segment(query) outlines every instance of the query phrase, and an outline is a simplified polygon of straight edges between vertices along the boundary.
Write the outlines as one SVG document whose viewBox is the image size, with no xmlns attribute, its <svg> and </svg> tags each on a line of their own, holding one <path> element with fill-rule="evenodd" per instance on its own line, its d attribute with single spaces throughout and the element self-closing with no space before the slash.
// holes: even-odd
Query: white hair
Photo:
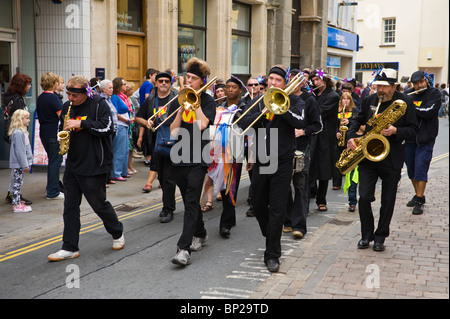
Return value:
<svg viewBox="0 0 450 319">
<path fill-rule="evenodd" d="M 105 88 L 106 88 L 107 84 L 112 83 L 112 81 L 107 79 L 103 80 L 100 83 L 100 88 L 102 92 Z"/>
</svg>

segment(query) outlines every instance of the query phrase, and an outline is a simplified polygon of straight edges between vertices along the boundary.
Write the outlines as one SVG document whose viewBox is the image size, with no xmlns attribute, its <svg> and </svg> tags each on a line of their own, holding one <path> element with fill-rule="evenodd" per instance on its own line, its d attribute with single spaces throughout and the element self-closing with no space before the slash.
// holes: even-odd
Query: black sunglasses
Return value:
<svg viewBox="0 0 450 319">
<path fill-rule="evenodd" d="M 259 86 L 259 83 L 252 83 L 247 85 L 250 87 L 253 86 Z"/>
</svg>

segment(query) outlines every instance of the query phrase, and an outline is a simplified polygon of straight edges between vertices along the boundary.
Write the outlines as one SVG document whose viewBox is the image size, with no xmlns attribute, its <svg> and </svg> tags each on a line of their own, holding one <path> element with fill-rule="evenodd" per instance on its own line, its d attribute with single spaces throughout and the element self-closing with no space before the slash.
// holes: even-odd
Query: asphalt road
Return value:
<svg viewBox="0 0 450 319">
<path fill-rule="evenodd" d="M 160 203 L 130 211 L 117 211 L 125 227 L 126 246 L 122 251 L 111 250 L 112 240 L 98 221 L 83 226 L 80 242 L 80 258 L 58 262 L 48 262 L 46 256 L 60 249 L 61 242 L 53 237 L 43 238 L 39 241 L 54 240 L 54 243 L 28 252 L 17 257 L 0 263 L 0 298 L 46 299 L 50 298 L 67 299 L 77 298 L 86 299 L 109 298 L 199 299 L 226 298 L 245 299 L 270 275 L 263 262 L 263 256 L 265 241 L 260 232 L 256 219 L 244 216 L 248 207 L 246 200 L 249 183 L 248 176 L 244 174 L 238 198 L 237 209 L 237 224 L 231 231 L 231 236 L 228 240 L 221 237 L 218 230 L 222 203 L 216 201 L 214 210 L 203 215 L 210 239 L 201 251 L 192 253 L 192 264 L 184 268 L 172 264 L 170 260 L 176 251 L 176 244 L 182 228 L 182 206 L 181 197 L 177 198 L 177 208 L 174 221 L 165 225 L 159 222 Z M 336 214 L 343 210 L 347 210 L 347 196 L 340 191 L 329 190 L 327 198 L 328 202 L 328 211 L 318 213 L 312 199 L 310 205 L 311 210 L 308 219 L 308 233 L 303 240 L 294 240 L 290 234 L 283 234 L 282 241 L 283 256 L 287 255 L 302 245 L 317 228 L 333 219 Z M 448 119 L 440 120 L 441 128 L 433 157 L 438 157 L 448 152 Z M 404 170 L 401 178 L 407 178 Z"/>
</svg>

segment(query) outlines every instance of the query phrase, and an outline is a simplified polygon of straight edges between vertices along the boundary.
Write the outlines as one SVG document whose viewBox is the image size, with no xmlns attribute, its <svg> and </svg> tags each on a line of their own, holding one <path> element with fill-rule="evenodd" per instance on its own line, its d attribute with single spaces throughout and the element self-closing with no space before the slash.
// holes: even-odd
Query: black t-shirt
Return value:
<svg viewBox="0 0 450 319">
<path fill-rule="evenodd" d="M 62 111 L 62 102 L 56 94 L 52 93 L 44 92 L 38 98 L 36 104 L 36 109 L 40 126 L 40 137 L 51 138 L 57 138 L 58 127 L 59 121 L 59 116 L 58 112 Z"/>
<path fill-rule="evenodd" d="M 212 96 L 206 93 L 202 93 L 200 97 L 201 101 L 201 107 L 204 114 L 209 120 L 209 124 L 208 128 L 203 131 L 199 130 L 198 126 L 195 122 L 196 118 L 195 111 L 184 111 L 179 134 L 176 142 L 172 148 L 171 158 L 173 165 L 184 166 L 192 166 L 196 165 L 209 166 L 211 161 L 210 154 L 210 142 L 209 126 L 214 123 L 216 112 L 216 104 Z M 170 104 L 168 113 L 169 115 L 176 111 L 180 106 L 177 100 Z M 174 115 L 167 121 L 165 125 L 170 125 L 177 115 Z"/>
</svg>

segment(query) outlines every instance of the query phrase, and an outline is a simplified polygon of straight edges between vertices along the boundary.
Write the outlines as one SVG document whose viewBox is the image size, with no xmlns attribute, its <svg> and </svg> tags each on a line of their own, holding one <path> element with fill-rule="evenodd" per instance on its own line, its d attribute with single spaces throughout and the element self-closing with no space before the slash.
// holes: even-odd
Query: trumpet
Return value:
<svg viewBox="0 0 450 319">
<path fill-rule="evenodd" d="M 196 111 L 201 103 L 200 94 L 212 85 L 217 79 L 217 77 L 215 77 L 197 91 L 189 87 L 182 89 L 179 93 L 177 97 L 180 107 L 173 112 L 162 122 L 155 128 L 151 127 L 153 133 L 182 108 L 186 111 Z"/>
<path fill-rule="evenodd" d="M 281 115 L 285 113 L 289 110 L 290 106 L 290 100 L 289 95 L 297 89 L 303 82 L 307 80 L 307 76 L 300 73 L 293 78 L 287 87 L 283 90 L 279 88 L 273 87 L 266 91 L 266 93 L 257 99 L 254 104 L 249 107 L 236 121 L 231 124 L 231 127 L 235 134 L 239 136 L 243 136 L 250 128 L 258 122 L 260 118 L 270 112 L 277 115 Z M 239 133 L 233 128 L 250 110 L 261 102 L 261 100 L 264 100 L 265 109 L 261 113 L 245 130 Z"/>
<path fill-rule="evenodd" d="M 63 131 L 60 131 L 57 136 L 60 140 L 60 148 L 59 155 L 63 155 L 67 154 L 69 148 L 70 142 L 70 130 L 67 130 L 66 125 L 67 125 L 67 121 L 70 120 L 70 115 L 72 104 L 74 102 L 71 101 L 68 108 L 66 115 L 64 117 L 63 127 Z"/>
</svg>

